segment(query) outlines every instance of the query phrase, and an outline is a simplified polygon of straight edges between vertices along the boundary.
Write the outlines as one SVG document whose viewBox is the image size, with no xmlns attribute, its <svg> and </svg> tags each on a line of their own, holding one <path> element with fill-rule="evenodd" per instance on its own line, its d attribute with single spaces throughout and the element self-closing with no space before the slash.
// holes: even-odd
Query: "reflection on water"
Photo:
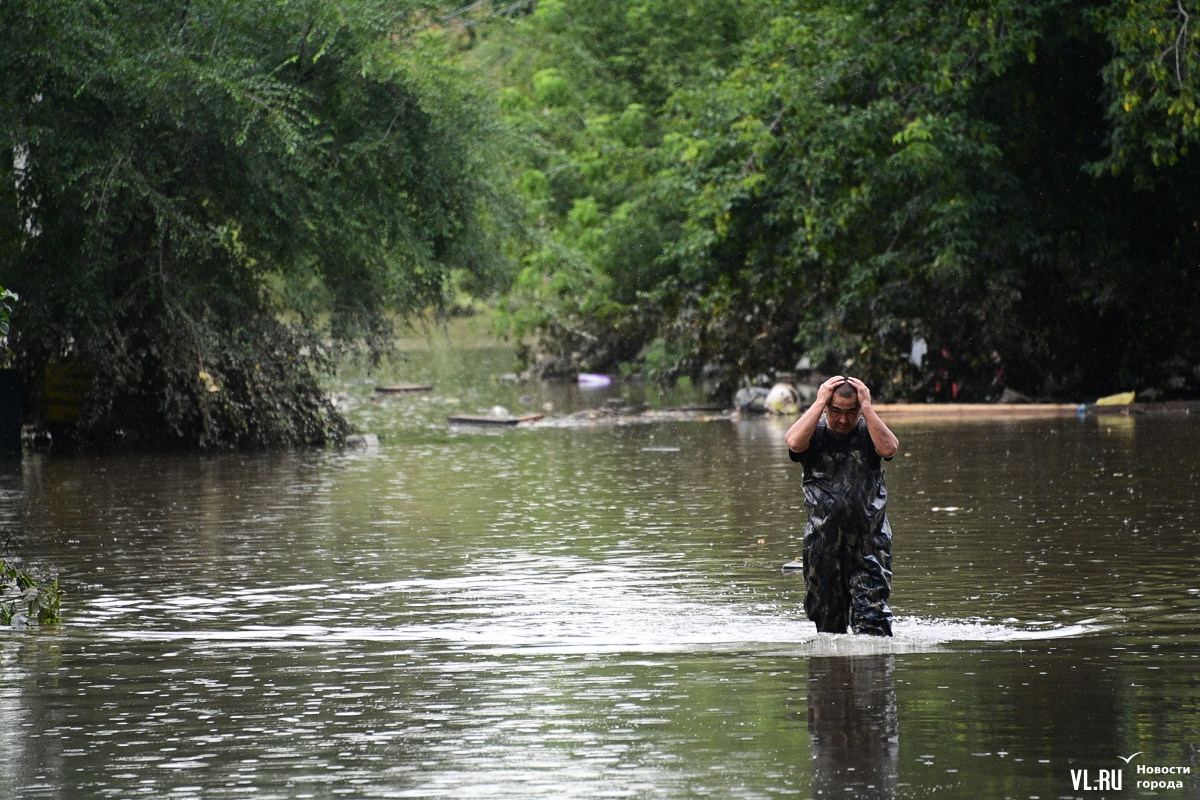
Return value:
<svg viewBox="0 0 1200 800">
<path fill-rule="evenodd" d="M 267 797 L 739 798 L 844 796 L 1073 797 L 1069 770 L 1119 768 L 1117 758 L 1141 750 L 1155 764 L 1188 763 L 1200 734 L 1200 574 L 1198 568 L 1200 420 L 1173 417 L 896 425 L 902 452 L 887 467 L 895 548 L 894 639 L 817 634 L 802 612 L 803 581 L 779 568 L 799 553 L 804 520 L 798 470 L 782 449 L 783 420 L 676 422 L 619 428 L 477 431 L 448 429 L 445 413 L 550 401 L 561 411 L 648 391 L 619 384 L 592 398 L 573 386 L 521 385 L 490 378 L 510 368 L 511 354 L 497 351 L 416 355 L 381 382 L 434 382 L 433 395 L 373 399 L 370 383 L 345 383 L 352 415 L 383 440 L 375 452 L 30 459 L 0 472 L 0 521 L 31 566 L 56 566 L 67 588 L 66 623 L 57 630 L 0 633 L 0 798 Z"/>
<path fill-rule="evenodd" d="M 809 659 L 808 696 L 808 715 L 812 752 L 812 790 L 816 797 L 846 797 L 846 791 L 861 800 L 889 800 L 896 797 L 898 772 L 899 732 L 894 676 L 894 657 L 886 655 L 855 657 L 813 657 Z"/>
</svg>

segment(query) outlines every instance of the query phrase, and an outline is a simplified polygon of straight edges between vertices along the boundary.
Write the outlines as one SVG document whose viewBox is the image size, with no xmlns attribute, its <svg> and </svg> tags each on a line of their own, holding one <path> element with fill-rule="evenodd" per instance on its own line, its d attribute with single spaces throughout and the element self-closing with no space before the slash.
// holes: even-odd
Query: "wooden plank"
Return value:
<svg viewBox="0 0 1200 800">
<path fill-rule="evenodd" d="M 1200 401 L 1164 401 L 1113 405 L 1032 403 L 1028 404 L 964 404 L 952 403 L 924 404 L 874 404 L 874 408 L 879 415 L 893 420 L 916 419 L 979 420 L 1012 419 L 1079 415 L 1081 408 L 1086 416 L 1178 414 L 1200 413 Z"/>
<path fill-rule="evenodd" d="M 1079 404 L 979 404 L 957 403 L 897 404 L 873 404 L 873 408 L 881 416 L 980 417 L 1055 416 L 1078 414 Z"/>
<path fill-rule="evenodd" d="M 396 393 L 425 392 L 432 391 L 433 385 L 405 384 L 384 386 L 376 386 L 375 391 L 379 393 L 391 394 Z"/>
<path fill-rule="evenodd" d="M 1200 401 L 1191 400 L 1136 402 L 1129 404 L 1101 405 L 1089 404 L 1087 410 L 1089 414 L 1105 415 L 1182 414 L 1200 413 Z"/>
</svg>

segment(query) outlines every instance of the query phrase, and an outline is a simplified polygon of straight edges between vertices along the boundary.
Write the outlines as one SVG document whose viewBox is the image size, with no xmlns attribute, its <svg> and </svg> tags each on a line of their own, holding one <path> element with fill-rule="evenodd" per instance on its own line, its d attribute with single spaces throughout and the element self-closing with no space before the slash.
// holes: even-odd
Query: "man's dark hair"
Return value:
<svg viewBox="0 0 1200 800">
<path fill-rule="evenodd" d="M 857 389 L 846 380 L 835 388 L 833 392 L 833 396 L 839 396 L 845 398 L 857 399 L 858 395 Z"/>
</svg>

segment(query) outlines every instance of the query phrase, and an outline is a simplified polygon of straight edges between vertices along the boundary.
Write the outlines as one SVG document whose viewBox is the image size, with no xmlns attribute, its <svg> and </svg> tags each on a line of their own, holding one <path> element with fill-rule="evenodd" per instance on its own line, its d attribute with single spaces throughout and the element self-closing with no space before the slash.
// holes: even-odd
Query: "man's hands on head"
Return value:
<svg viewBox="0 0 1200 800">
<path fill-rule="evenodd" d="M 834 390 L 846 380 L 841 376 L 835 376 L 822 383 L 818 389 L 816 398 L 812 404 L 805 412 L 789 429 L 785 436 L 789 449 L 796 453 L 803 452 L 808 448 L 813 434 L 817 427 L 819 419 L 832 399 Z"/>
<path fill-rule="evenodd" d="M 854 387 L 857 392 L 861 415 L 866 422 L 868 430 L 878 454 L 884 458 L 891 458 L 898 450 L 899 445 L 898 440 L 873 409 L 871 402 L 871 395 L 867 386 L 857 378 L 847 378 L 848 383 Z"/>
<path fill-rule="evenodd" d="M 860 409 L 864 411 L 871 407 L 871 395 L 869 389 L 860 379 L 849 377 L 845 379 L 849 384 L 855 388 L 857 392 Z"/>
<path fill-rule="evenodd" d="M 844 376 L 834 376 L 825 381 L 818 389 L 816 399 L 814 405 L 824 409 L 829 403 L 836 388 L 847 380 Z"/>
<path fill-rule="evenodd" d="M 822 383 L 818 389 L 816 398 L 812 405 L 789 429 L 784 438 L 792 452 L 804 452 L 808 447 L 821 415 L 826 412 L 833 398 L 835 389 L 848 382 L 856 390 L 859 413 L 866 421 L 868 430 L 878 453 L 885 458 L 890 458 L 898 450 L 898 441 L 874 411 L 871 402 L 871 394 L 868 388 L 861 380 L 852 377 L 834 376 Z M 846 430 L 837 435 L 845 435 Z"/>
</svg>

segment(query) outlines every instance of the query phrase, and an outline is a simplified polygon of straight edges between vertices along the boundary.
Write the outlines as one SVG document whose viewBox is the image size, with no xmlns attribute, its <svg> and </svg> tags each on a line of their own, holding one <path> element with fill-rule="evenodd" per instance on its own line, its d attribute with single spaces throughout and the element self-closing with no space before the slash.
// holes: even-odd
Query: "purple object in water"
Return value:
<svg viewBox="0 0 1200 800">
<path fill-rule="evenodd" d="M 590 388 L 601 388 L 609 386 L 612 382 L 612 377 L 602 374 L 586 373 L 582 373 L 577 376 L 578 383 L 581 387 Z"/>
</svg>

